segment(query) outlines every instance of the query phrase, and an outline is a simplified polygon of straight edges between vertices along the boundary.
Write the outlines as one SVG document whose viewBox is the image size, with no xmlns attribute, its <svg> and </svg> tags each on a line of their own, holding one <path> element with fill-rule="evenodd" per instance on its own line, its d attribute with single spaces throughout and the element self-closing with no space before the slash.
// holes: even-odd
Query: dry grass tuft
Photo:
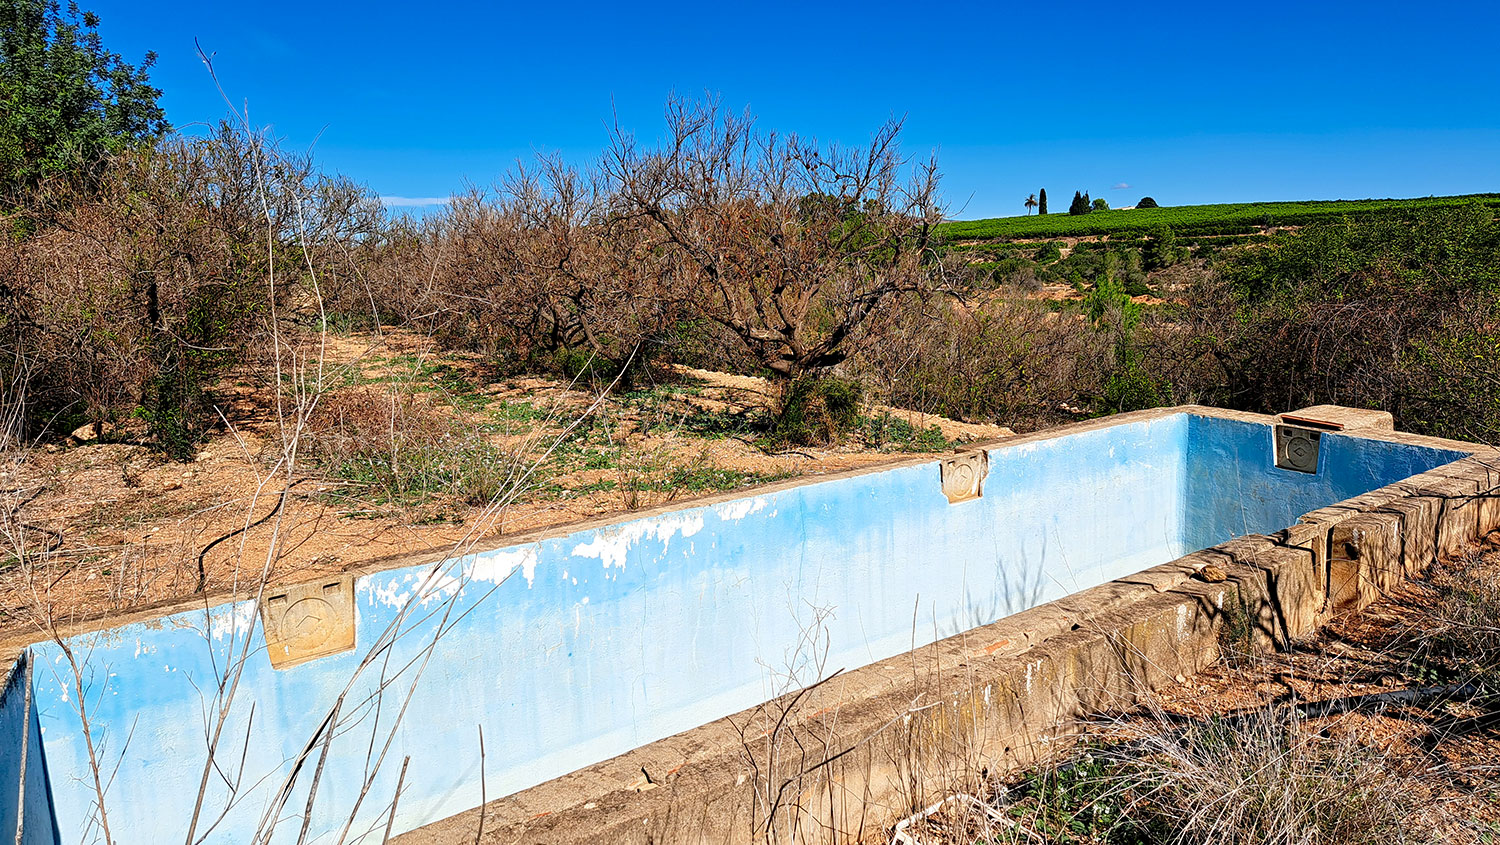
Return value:
<svg viewBox="0 0 1500 845">
<path fill-rule="evenodd" d="M 433 409 L 411 392 L 380 392 L 366 388 L 327 396 L 306 438 L 312 455 L 341 491 L 353 498 L 410 509 L 429 502 L 434 497 L 441 497 L 480 508 L 515 492 L 525 479 L 529 465 L 524 447 L 502 447 L 471 426 L 464 426 Z"/>
<path fill-rule="evenodd" d="M 1113 756 L 1116 769 L 1134 778 L 1127 812 L 1144 821 L 1144 828 L 1166 834 L 1166 842 L 1236 845 L 1359 845 L 1363 843 L 1422 843 L 1434 841 L 1437 826 L 1424 815 L 1420 797 L 1428 793 L 1423 784 L 1397 770 L 1386 753 L 1358 729 L 1331 734 L 1299 716 L 1296 708 L 1266 708 L 1237 721 L 1207 720 L 1181 730 L 1161 730 L 1145 737 L 1138 756 Z"/>
</svg>

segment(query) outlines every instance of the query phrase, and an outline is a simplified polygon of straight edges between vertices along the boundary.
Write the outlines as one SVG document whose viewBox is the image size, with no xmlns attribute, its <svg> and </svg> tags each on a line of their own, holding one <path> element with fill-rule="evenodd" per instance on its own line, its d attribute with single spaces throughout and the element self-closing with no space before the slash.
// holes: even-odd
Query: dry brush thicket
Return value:
<svg viewBox="0 0 1500 845">
<path fill-rule="evenodd" d="M 291 324 L 375 330 L 397 324 L 489 358 L 504 372 L 551 373 L 629 388 L 668 362 L 771 377 L 789 399 L 823 392 L 790 389 L 797 381 L 852 380 L 878 398 L 923 412 L 1029 428 L 1101 413 L 1195 400 L 1263 412 L 1322 402 L 1392 409 L 1406 429 L 1487 439 L 1497 431 L 1494 262 L 1500 248 L 1492 210 L 1482 206 L 1445 208 L 1402 220 L 1342 221 L 1237 248 L 1179 246 L 1168 231 L 1146 239 L 1007 252 L 999 258 L 942 244 L 937 166 L 903 157 L 896 120 L 878 129 L 865 147 L 843 148 L 761 130 L 750 117 L 707 104 L 673 100 L 662 139 L 649 145 L 617 126 L 598 162 L 581 167 L 546 156 L 422 219 L 385 219 L 371 195 L 344 180 L 319 175 L 307 158 L 265 153 L 230 129 L 116 157 L 97 183 L 50 182 L 11 214 L 0 257 L 9 282 L 3 294 L 7 396 L 33 434 L 92 422 L 124 439 L 141 430 L 173 455 L 187 455 L 205 426 L 218 423 L 210 395 L 231 365 L 270 366 L 269 315 Z M 269 289 L 256 281 L 274 268 L 281 278 Z"/>
<path fill-rule="evenodd" d="M 173 456 L 186 457 L 213 416 L 208 394 L 226 369 L 256 355 L 275 356 L 268 343 L 272 320 L 293 318 L 288 309 L 308 306 L 312 267 L 329 274 L 345 268 L 349 248 L 379 222 L 379 205 L 345 180 L 317 176 L 309 158 L 285 155 L 259 138 L 225 125 L 208 137 L 172 139 L 110 159 L 99 178 L 77 181 L 62 179 L 46 183 L 8 216 L 8 237 L 0 238 L 0 264 L 7 280 L 0 301 L 10 405 L 17 408 L 29 435 L 62 421 L 96 424 L 104 437 L 128 437 L 132 421 L 140 422 L 157 445 Z"/>
</svg>

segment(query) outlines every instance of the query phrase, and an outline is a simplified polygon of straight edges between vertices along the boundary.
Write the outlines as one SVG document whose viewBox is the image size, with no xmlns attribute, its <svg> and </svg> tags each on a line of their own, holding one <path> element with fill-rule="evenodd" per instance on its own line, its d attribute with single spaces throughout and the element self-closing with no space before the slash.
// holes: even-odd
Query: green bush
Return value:
<svg viewBox="0 0 1500 845">
<path fill-rule="evenodd" d="M 47 178 L 84 173 L 95 174 L 107 157 L 137 147 L 148 147 L 169 129 L 164 112 L 157 102 L 161 92 L 149 84 L 149 72 L 157 57 L 149 52 L 138 67 L 105 49 L 99 34 L 99 17 L 70 3 L 65 7 L 56 0 L 0 0 L 0 193 L 0 203 L 9 204 Z"/>
<path fill-rule="evenodd" d="M 1185 259 L 1187 250 L 1178 246 L 1176 237 L 1171 228 L 1166 226 L 1160 226 L 1151 230 L 1142 252 L 1142 259 L 1147 270 L 1157 270 L 1173 265 Z"/>
<path fill-rule="evenodd" d="M 784 386 L 779 409 L 772 423 L 770 438 L 776 442 L 802 446 L 825 445 L 835 442 L 858 425 L 863 390 L 858 382 L 830 375 L 803 375 Z"/>
<path fill-rule="evenodd" d="M 1035 255 L 1035 259 L 1037 263 L 1050 263 L 1058 260 L 1062 257 L 1060 246 L 1056 241 L 1048 241 L 1038 248 Z"/>
<path fill-rule="evenodd" d="M 1424 212 L 1410 219 L 1345 220 L 1278 235 L 1269 246 L 1228 252 L 1217 264 L 1218 279 L 1206 278 L 1194 293 L 1188 314 L 1223 374 L 1216 401 L 1248 410 L 1271 412 L 1324 403 L 1390 410 L 1404 430 L 1489 442 L 1500 438 L 1500 405 L 1492 386 L 1500 381 L 1500 231 L 1490 207 L 1477 203 L 1469 207 Z"/>
</svg>

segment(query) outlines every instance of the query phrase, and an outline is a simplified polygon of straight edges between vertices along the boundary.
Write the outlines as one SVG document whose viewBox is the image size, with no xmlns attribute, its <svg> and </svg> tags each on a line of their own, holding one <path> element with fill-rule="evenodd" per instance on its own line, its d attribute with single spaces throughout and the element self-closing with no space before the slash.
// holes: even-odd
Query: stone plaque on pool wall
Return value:
<svg viewBox="0 0 1500 845">
<path fill-rule="evenodd" d="M 940 471 L 942 491 L 951 504 L 981 498 L 983 481 L 988 473 L 988 453 L 982 449 L 961 454 L 942 460 Z"/>
<path fill-rule="evenodd" d="M 321 657 L 352 650 L 356 644 L 353 577 L 343 577 L 336 580 L 327 579 L 268 592 L 260 609 L 272 668 L 283 669 Z"/>
</svg>

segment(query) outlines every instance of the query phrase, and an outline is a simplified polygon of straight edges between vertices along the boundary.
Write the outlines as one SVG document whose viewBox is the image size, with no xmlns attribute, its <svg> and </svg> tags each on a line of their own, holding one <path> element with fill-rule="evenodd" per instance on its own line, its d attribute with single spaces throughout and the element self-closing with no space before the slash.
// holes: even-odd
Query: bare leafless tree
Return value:
<svg viewBox="0 0 1500 845">
<path fill-rule="evenodd" d="M 846 148 L 799 137 L 759 131 L 750 115 L 724 111 L 716 101 L 693 102 L 674 97 L 667 106 L 667 140 L 654 147 L 644 146 L 617 124 L 602 169 L 610 181 L 612 221 L 643 221 L 655 239 L 668 279 L 665 289 L 688 311 L 731 332 L 771 372 L 786 379 L 819 371 L 846 360 L 865 320 L 902 295 L 923 293 L 934 288 L 933 226 L 942 218 L 937 199 L 938 174 L 934 160 L 921 161 L 909 170 L 898 143 L 903 121 L 892 119 L 876 131 L 867 147 Z"/>
</svg>

